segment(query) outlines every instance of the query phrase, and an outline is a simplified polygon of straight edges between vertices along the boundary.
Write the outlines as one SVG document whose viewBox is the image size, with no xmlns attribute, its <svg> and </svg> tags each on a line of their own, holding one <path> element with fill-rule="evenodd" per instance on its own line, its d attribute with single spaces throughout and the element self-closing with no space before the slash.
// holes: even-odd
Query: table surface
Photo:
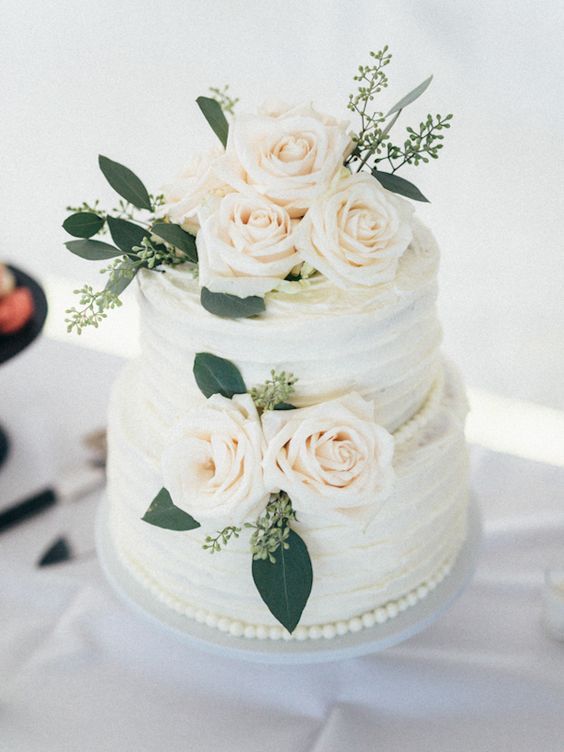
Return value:
<svg viewBox="0 0 564 752">
<path fill-rule="evenodd" d="M 94 497 L 49 512 L 0 537 L 0 747 L 7 752 L 99 752 L 134 749 L 140 752 L 193 750 L 296 750 L 341 752 L 345 749 L 420 750 L 495 750 L 561 752 L 564 735 L 564 645 L 549 638 L 540 621 L 543 568 L 559 556 L 562 562 L 564 469 L 473 447 L 473 483 L 483 511 L 485 527 L 483 552 L 474 582 L 454 608 L 426 632 L 381 654 L 334 664 L 278 667 L 246 664 L 198 651 L 160 630 L 119 601 L 103 578 L 93 552 Z M 109 387 L 122 361 L 118 358 L 44 339 L 0 370 L 1 418 L 13 437 L 13 455 L 0 475 L 0 506 L 55 479 L 66 465 L 81 459 L 80 435 L 103 424 Z M 40 570 L 33 565 L 48 543 L 64 532 L 81 555 L 76 561 Z"/>
</svg>

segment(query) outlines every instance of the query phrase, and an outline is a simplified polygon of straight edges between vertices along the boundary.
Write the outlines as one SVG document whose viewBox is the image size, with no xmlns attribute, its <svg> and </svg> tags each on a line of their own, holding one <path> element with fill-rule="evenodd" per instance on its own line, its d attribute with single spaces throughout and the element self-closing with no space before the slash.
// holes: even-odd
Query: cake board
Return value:
<svg viewBox="0 0 564 752">
<path fill-rule="evenodd" d="M 469 508 L 467 537 L 449 575 L 422 600 L 384 623 L 331 639 L 303 640 L 263 640 L 234 637 L 180 614 L 156 599 L 130 572 L 118 556 L 110 536 L 108 503 L 104 494 L 99 505 L 96 522 L 96 546 L 101 567 L 114 590 L 127 604 L 188 646 L 214 653 L 225 657 L 269 664 L 299 664 L 318 663 L 348 659 L 381 651 L 405 641 L 425 629 L 450 608 L 469 583 L 476 568 L 482 534 L 481 516 L 476 499 L 472 498 Z"/>
</svg>

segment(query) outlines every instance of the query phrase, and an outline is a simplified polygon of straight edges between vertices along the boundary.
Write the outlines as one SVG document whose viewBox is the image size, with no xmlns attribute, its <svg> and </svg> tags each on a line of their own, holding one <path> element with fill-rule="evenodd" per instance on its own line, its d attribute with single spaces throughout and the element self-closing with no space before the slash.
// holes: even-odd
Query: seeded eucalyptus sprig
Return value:
<svg viewBox="0 0 564 752">
<path fill-rule="evenodd" d="M 265 411 L 277 409 L 283 409 L 279 405 L 287 405 L 287 401 L 295 390 L 295 385 L 298 380 L 293 374 L 283 371 L 278 373 L 273 368 L 271 371 L 271 378 L 266 380 L 262 385 L 251 388 L 249 392 L 257 408 L 261 411 Z"/>
<path fill-rule="evenodd" d="M 414 184 L 395 174 L 404 165 L 416 166 L 438 158 L 444 137 L 443 130 L 450 128 L 452 113 L 445 116 L 428 114 L 418 128 L 406 127 L 407 136 L 401 145 L 391 141 L 390 133 L 404 109 L 422 95 L 430 85 L 433 77 L 429 77 L 401 99 L 387 112 L 372 110 L 371 104 L 377 94 L 388 86 L 389 80 L 384 68 L 389 64 L 392 58 L 387 45 L 381 51 L 369 53 L 373 61 L 368 65 L 359 67 L 354 79 L 359 83 L 357 92 L 349 95 L 348 109 L 360 116 L 360 126 L 358 134 L 354 138 L 356 146 L 344 163 L 358 172 L 366 168 L 370 169 L 375 178 L 388 190 L 418 201 L 429 201 Z M 380 166 L 384 161 L 390 171 L 384 171 Z"/>
<path fill-rule="evenodd" d="M 272 496 L 264 511 L 254 523 L 246 523 L 245 527 L 253 530 L 250 541 L 251 552 L 254 560 L 268 560 L 272 564 L 276 563 L 275 553 L 281 547 L 288 549 L 288 540 L 290 533 L 289 523 L 297 518 L 291 502 L 287 493 L 281 491 Z"/>
<path fill-rule="evenodd" d="M 205 542 L 203 546 L 203 550 L 209 550 L 210 553 L 220 552 L 229 542 L 233 538 L 238 538 L 242 530 L 242 529 L 236 526 L 228 526 L 217 532 L 217 536 L 206 536 Z"/>
<path fill-rule="evenodd" d="M 232 115 L 234 114 L 234 109 L 237 103 L 240 101 L 238 97 L 232 97 L 229 91 L 229 84 L 226 84 L 222 87 L 208 87 L 211 94 L 211 98 L 217 101 L 223 111 Z"/>
</svg>

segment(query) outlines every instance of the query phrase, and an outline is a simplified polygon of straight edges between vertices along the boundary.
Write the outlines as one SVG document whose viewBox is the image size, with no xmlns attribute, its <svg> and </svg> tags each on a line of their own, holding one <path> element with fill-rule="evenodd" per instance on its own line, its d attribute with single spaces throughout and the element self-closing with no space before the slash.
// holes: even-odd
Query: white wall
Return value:
<svg viewBox="0 0 564 752">
<path fill-rule="evenodd" d="M 193 102 L 210 85 L 229 82 L 245 108 L 274 93 L 288 99 L 312 98 L 321 107 L 343 116 L 355 66 L 367 59 L 367 51 L 389 43 L 395 58 L 389 69 L 393 83 L 382 104 L 391 104 L 432 71 L 436 79 L 425 97 L 404 122 L 430 112 L 454 111 L 456 118 L 440 161 L 409 174 L 434 202 L 418 210 L 432 226 L 443 248 L 440 303 L 447 351 L 460 363 L 470 384 L 564 409 L 564 254 L 562 201 L 564 182 L 564 44 L 564 4 L 558 0 L 539 4 L 525 1 L 449 2 L 390 0 L 383 2 L 331 0 L 265 2 L 261 0 L 205 2 L 199 0 L 55 2 L 1 0 L 0 9 L 0 254 L 44 276 L 53 273 L 76 280 L 96 277 L 86 264 L 70 256 L 62 247 L 64 206 L 85 198 L 113 199 L 96 165 L 99 151 L 132 167 L 154 189 L 179 168 L 191 150 L 214 141 Z"/>
</svg>

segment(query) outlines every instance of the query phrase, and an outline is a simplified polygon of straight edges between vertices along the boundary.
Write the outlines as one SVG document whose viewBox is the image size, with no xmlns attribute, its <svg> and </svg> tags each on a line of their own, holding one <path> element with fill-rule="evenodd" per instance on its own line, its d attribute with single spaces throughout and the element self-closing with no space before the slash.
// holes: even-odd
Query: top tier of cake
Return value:
<svg viewBox="0 0 564 752">
<path fill-rule="evenodd" d="M 300 381 L 294 402 L 299 406 L 319 402 L 354 390 L 375 403 L 377 421 L 392 432 L 419 410 L 429 392 L 439 369 L 441 332 L 436 313 L 438 247 L 431 233 L 421 222 L 415 221 L 413 241 L 401 258 L 395 282 L 363 291 L 341 291 L 323 278 L 315 279 L 297 293 L 277 292 L 269 294 L 265 313 L 255 319 L 222 319 L 208 313 L 200 304 L 198 283 L 183 269 L 170 269 L 165 273 L 141 272 L 139 276 L 142 325 L 142 352 L 139 368 L 145 395 L 164 427 L 203 398 L 191 374 L 196 352 L 209 352 L 235 362 L 249 387 L 265 381 L 272 370 L 292 372 Z"/>
</svg>

